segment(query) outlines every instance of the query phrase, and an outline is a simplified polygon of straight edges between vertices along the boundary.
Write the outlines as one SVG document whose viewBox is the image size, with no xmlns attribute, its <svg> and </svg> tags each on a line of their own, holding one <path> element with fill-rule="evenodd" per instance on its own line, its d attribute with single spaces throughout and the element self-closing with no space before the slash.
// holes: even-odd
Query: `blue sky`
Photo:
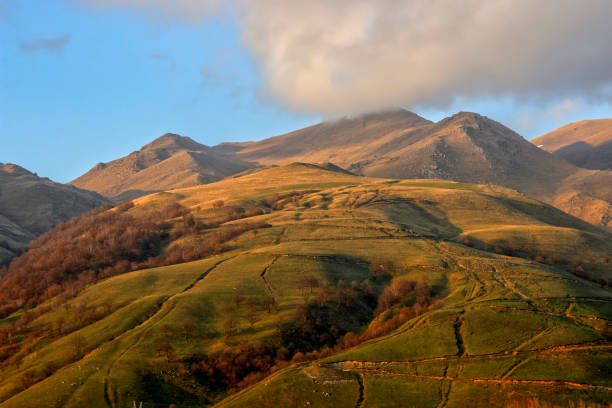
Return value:
<svg viewBox="0 0 612 408">
<path fill-rule="evenodd" d="M 21 1 L 10 8 L 10 21 L 0 24 L 0 95 L 0 132 L 2 143 L 0 162 L 14 162 L 53 180 L 68 182 L 101 161 L 108 161 L 125 155 L 167 132 L 187 135 L 204 144 L 213 145 L 223 141 L 259 139 L 305 126 L 317 121 L 316 115 L 297 115 L 257 96 L 259 81 L 253 63 L 239 43 L 237 27 L 228 19 L 216 19 L 199 26 L 156 22 L 119 10 L 94 11 L 58 0 Z M 69 39 L 63 48 L 23 51 L 21 45 L 45 39 L 54 39 L 68 34 Z"/>
<path fill-rule="evenodd" d="M 269 56 L 245 40 L 244 25 L 229 13 L 219 13 L 202 20 L 158 19 L 134 9 L 122 7 L 91 7 L 86 0 L 0 0 L 0 162 L 12 162 L 57 181 L 67 182 L 82 174 L 98 162 L 109 161 L 134 151 L 164 133 L 171 132 L 189 136 L 202 143 L 212 145 L 225 141 L 257 140 L 313 124 L 332 114 L 322 103 L 320 109 L 296 107 L 294 95 L 283 94 L 282 84 L 274 87 L 274 71 L 265 68 Z M 529 139 L 573 120 L 612 116 L 612 109 L 607 99 L 594 99 L 579 93 L 567 93 L 543 101 L 530 95 L 526 97 L 506 92 L 453 97 L 451 103 L 412 103 L 404 106 L 434 121 L 460 110 L 476 111 L 504 123 Z M 278 92 L 269 92 L 268 88 L 282 89 Z"/>
</svg>

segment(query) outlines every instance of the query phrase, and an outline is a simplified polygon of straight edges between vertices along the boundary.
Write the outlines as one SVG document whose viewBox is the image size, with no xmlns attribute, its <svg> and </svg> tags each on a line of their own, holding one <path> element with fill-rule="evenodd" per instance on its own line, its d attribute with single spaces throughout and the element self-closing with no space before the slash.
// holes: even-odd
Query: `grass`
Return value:
<svg viewBox="0 0 612 408">
<path fill-rule="evenodd" d="M 389 376 L 373 374 L 364 374 L 364 388 L 368 406 L 384 408 L 400 407 L 412 407 L 437 406 L 440 401 L 441 387 L 444 385 L 439 381 L 427 379 L 412 379 L 400 376 L 388 378 Z"/>
<path fill-rule="evenodd" d="M 301 406 L 353 408 L 359 397 L 359 389 L 358 384 L 354 376 L 333 370 L 316 367 L 306 367 L 302 366 L 285 370 L 256 385 L 246 393 L 240 393 L 220 403 L 219 407 L 227 408 L 248 406 L 254 403 L 259 406 L 280 407 L 293 406 L 297 404 Z"/>
<path fill-rule="evenodd" d="M 547 255 L 583 253 L 594 259 L 592 273 L 609 273 L 603 256 L 612 252 L 612 236 L 508 189 L 432 180 L 394 181 L 358 177 L 312 165 L 297 164 L 254 171 L 216 183 L 137 198 L 130 213 L 137 217 L 176 202 L 192 209 L 201 220 L 220 218 L 212 203 L 220 199 L 227 205 L 247 205 L 262 208 L 263 214 L 227 223 L 265 221 L 272 226 L 243 234 L 227 243 L 232 248 L 224 254 L 193 262 L 132 272 L 94 283 L 64 305 L 50 310 L 28 324 L 29 334 L 15 340 L 22 360 L 3 366 L 0 372 L 0 407 L 66 406 L 123 407 L 142 400 L 149 406 L 204 406 L 219 402 L 220 407 L 316 406 L 353 407 L 361 400 L 361 406 L 503 406 L 514 398 L 541 397 L 552 404 L 563 400 L 603 402 L 612 397 L 612 390 L 593 388 L 580 389 L 567 384 L 550 384 L 473 382 L 469 379 L 528 380 L 558 380 L 610 386 L 610 349 L 589 346 L 611 344 L 612 299 L 610 288 L 579 278 L 558 265 L 544 265 L 526 257 L 498 255 L 490 247 L 499 240 L 522 242 Z M 396 276 L 426 283 L 438 301 L 437 307 L 409 321 L 396 330 L 316 362 L 289 366 L 235 395 L 198 383 L 191 375 L 179 376 L 180 363 L 192 355 L 212 353 L 253 340 L 279 344 L 278 322 L 290 322 L 305 297 L 315 298 L 319 289 L 300 287 L 300 280 L 308 276 L 335 287 L 340 280 L 360 282 L 370 279 L 377 294 Z M 69 317 L 79 304 L 99 311 L 107 307 L 107 313 L 71 333 L 34 335 L 37 326 L 50 327 Z M 261 200 L 294 191 L 304 193 L 275 210 Z M 170 364 L 157 350 L 159 338 L 167 339 L 177 355 Z M 51 365 L 53 369 L 24 389 L 22 378 L 29 372 L 40 373 Z M 244 299 L 261 300 L 272 295 L 276 307 L 250 306 Z M 226 335 L 227 315 L 234 316 L 234 334 Z M 81 338 L 83 352 L 74 357 L 74 336 Z M 482 245 L 479 249 L 463 245 L 465 235 Z M 388 276 L 375 280 L 371 271 L 383 269 Z M 583 350 L 565 350 L 565 345 L 586 344 Z M 0 327 L 21 317 L 21 312 L 0 322 Z M 204 237 L 195 235 L 185 239 L 196 243 Z"/>
</svg>

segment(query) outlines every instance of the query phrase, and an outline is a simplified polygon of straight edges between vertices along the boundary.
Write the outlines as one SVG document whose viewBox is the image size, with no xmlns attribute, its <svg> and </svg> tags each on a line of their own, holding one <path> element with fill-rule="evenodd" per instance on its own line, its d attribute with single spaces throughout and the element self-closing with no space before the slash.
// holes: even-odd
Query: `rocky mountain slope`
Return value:
<svg viewBox="0 0 612 408">
<path fill-rule="evenodd" d="M 127 156 L 107 163 L 99 163 L 85 174 L 74 180 L 70 184 L 85 189 L 95 191 L 116 201 L 121 201 L 154 192 L 209 183 L 253 167 L 239 159 L 213 153 L 209 147 L 198 143 L 189 138 L 173 134 L 166 134 Z"/>
<path fill-rule="evenodd" d="M 596 120 L 586 120 L 570 123 L 555 130 L 532 140 L 533 144 L 564 159 L 577 166 L 589 169 L 612 170 L 612 119 L 598 119 Z"/>
<path fill-rule="evenodd" d="M 463 112 L 434 123 L 404 110 L 395 110 L 360 117 L 319 124 L 283 135 L 257 142 L 221 144 L 213 149 L 226 153 L 232 153 L 242 159 L 265 165 L 288 163 L 294 161 L 332 162 L 355 173 L 373 177 L 410 178 L 436 178 L 467 182 L 494 184 L 513 188 L 533 197 L 551 203 L 561 209 L 597 225 L 607 227 L 612 226 L 612 171 L 596 171 L 581 169 L 531 144 L 515 132 L 499 123 L 478 114 Z"/>
<path fill-rule="evenodd" d="M 16 164 L 0 164 L 0 261 L 5 260 L 12 256 L 19 247 L 24 247 L 33 239 L 52 228 L 57 224 L 104 204 L 108 203 L 108 200 L 93 192 L 54 182 L 46 178 L 41 178 Z"/>
<path fill-rule="evenodd" d="M 217 180 L 253 167 L 288 164 L 296 161 L 314 163 L 330 162 L 359 175 L 405 179 L 420 178 L 435 178 L 475 183 L 494 184 L 513 188 L 533 197 L 547 202 L 599 226 L 608 227 L 612 226 L 612 171 L 599 172 L 580 168 L 531 144 L 515 132 L 499 123 L 478 114 L 463 112 L 434 123 L 408 111 L 397 109 L 321 123 L 280 136 L 255 142 L 225 143 L 212 147 L 201 145 L 188 138 L 175 135 L 166 135 L 130 155 L 106 164 L 100 164 L 71 183 L 77 186 L 97 191 L 106 196 L 118 200 L 139 196 L 153 191 L 197 185 Z"/>
</svg>

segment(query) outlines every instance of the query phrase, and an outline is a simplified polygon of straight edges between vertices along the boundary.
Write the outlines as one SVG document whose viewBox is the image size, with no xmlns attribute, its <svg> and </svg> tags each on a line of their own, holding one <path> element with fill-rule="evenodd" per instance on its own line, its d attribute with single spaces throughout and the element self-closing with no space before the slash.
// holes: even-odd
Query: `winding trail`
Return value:
<svg viewBox="0 0 612 408">
<path fill-rule="evenodd" d="M 441 400 L 437 407 L 438 408 L 444 408 L 447 406 L 452 387 L 453 382 L 451 381 L 443 381 L 440 387 Z M 445 371 L 444 378 L 448 379 Z"/>
<path fill-rule="evenodd" d="M 503 287 L 515 294 L 520 298 L 526 300 L 530 299 L 529 297 L 519 290 L 516 287 L 513 283 L 508 280 L 505 276 L 501 276 L 497 269 L 494 265 L 491 265 L 492 276 L 493 280 L 499 283 Z"/>
<path fill-rule="evenodd" d="M 561 380 L 530 380 L 508 379 L 475 378 L 461 377 L 448 377 L 398 372 L 375 368 L 376 369 L 364 368 L 357 368 L 350 370 L 346 370 L 344 371 L 361 372 L 368 372 L 380 374 L 418 378 L 441 380 L 463 381 L 467 382 L 482 383 L 513 384 L 527 384 L 550 385 L 560 385 L 574 388 L 600 390 L 608 391 L 612 392 L 612 386 L 596 385 L 576 382 Z"/>
<path fill-rule="evenodd" d="M 533 359 L 533 357 L 529 357 L 522 359 L 518 359 L 516 363 L 512 364 L 500 377 L 502 379 L 506 379 L 517 369 L 521 366 L 525 364 Z"/>
<path fill-rule="evenodd" d="M 122 351 L 120 355 L 112 361 L 107 370 L 104 380 L 104 397 L 105 401 L 110 408 L 115 408 L 117 399 L 116 392 L 113 394 L 112 386 L 109 380 L 112 371 L 116 364 L 132 349 L 139 344 L 142 339 L 145 332 L 151 329 L 163 319 L 174 307 L 174 303 L 169 303 L 176 297 L 190 290 L 199 282 L 203 279 L 213 270 L 221 264 L 234 258 L 234 256 L 220 260 L 207 269 L 185 288 L 171 296 L 168 297 L 160 303 L 155 313 L 138 325 L 116 337 L 113 341 L 119 341 L 124 337 L 128 336 L 133 333 L 136 333 L 136 339 L 132 344 Z M 151 324 L 154 319 L 158 319 L 156 323 Z M 146 328 L 139 333 L 135 331 Z M 114 402 L 111 399 L 111 394 L 113 397 Z"/>
<path fill-rule="evenodd" d="M 447 406 L 452 387 L 452 381 L 443 381 L 440 386 L 440 402 L 436 408 L 444 408 Z M 448 380 L 448 374 L 449 364 L 447 360 L 443 373 L 443 377 Z"/>
<path fill-rule="evenodd" d="M 324 367 L 347 369 L 351 369 L 354 367 L 382 367 L 394 365 L 410 364 L 424 362 L 454 360 L 462 359 L 466 360 L 506 357 L 516 355 L 524 355 L 538 353 L 559 353 L 583 350 L 612 350 L 612 341 L 595 341 L 564 345 L 560 345 L 537 349 L 525 350 L 505 351 L 493 353 L 465 355 L 462 358 L 457 355 L 450 355 L 410 360 L 374 361 L 369 361 L 347 360 L 320 364 Z"/>
</svg>

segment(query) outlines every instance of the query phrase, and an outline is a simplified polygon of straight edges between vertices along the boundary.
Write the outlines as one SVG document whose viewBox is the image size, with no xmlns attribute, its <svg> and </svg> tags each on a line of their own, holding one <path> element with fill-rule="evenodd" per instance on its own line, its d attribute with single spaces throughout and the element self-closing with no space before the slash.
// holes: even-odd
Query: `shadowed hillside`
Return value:
<svg viewBox="0 0 612 408">
<path fill-rule="evenodd" d="M 41 178 L 17 165 L 11 164 L 0 164 L 0 264 L 12 257 L 18 249 L 26 247 L 30 241 L 58 224 L 101 205 L 108 203 L 106 199 L 93 192 L 54 182 L 45 178 Z"/>
<path fill-rule="evenodd" d="M 606 403 L 612 395 L 610 380 L 612 245 L 611 235 L 554 208 L 506 188 L 438 180 L 398 180 L 357 177 L 331 165 L 297 164 L 254 170 L 212 184 L 152 194 L 76 220 L 52 233 L 66 242 L 49 239 L 13 262 L 26 262 L 31 251 L 40 268 L 57 267 L 44 259 L 65 244 L 83 266 L 76 274 L 57 275 L 56 293 L 0 319 L 0 407 L 126 407 L 139 400 L 149 407 L 251 406 L 256 407 L 328 406 L 333 407 L 417 406 L 421 407 L 500 406 L 537 395 L 543 403 L 575 402 Z M 135 227 L 124 232 L 135 238 L 114 254 L 113 228 L 127 216 Z M 62 285 L 82 280 L 86 285 Z M 8 270 L 15 279 L 21 272 Z"/>
<path fill-rule="evenodd" d="M 600 170 L 612 170 L 612 119 L 599 119 L 595 120 L 586 120 L 570 123 L 555 130 L 532 140 L 533 144 L 564 159 L 577 166 L 589 169 Z"/>
</svg>

